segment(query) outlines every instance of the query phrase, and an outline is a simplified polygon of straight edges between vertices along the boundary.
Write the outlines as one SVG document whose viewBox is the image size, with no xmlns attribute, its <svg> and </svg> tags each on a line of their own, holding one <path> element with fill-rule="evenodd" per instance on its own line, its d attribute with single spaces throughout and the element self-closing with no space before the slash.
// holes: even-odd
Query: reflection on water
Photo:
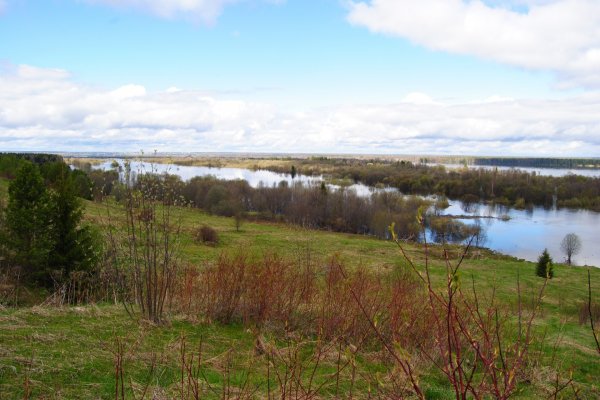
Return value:
<svg viewBox="0 0 600 400">
<path fill-rule="evenodd" d="M 560 248 L 560 244 L 565 235 L 569 233 L 575 233 L 582 239 L 582 250 L 575 258 L 575 263 L 579 265 L 591 265 L 600 266 L 600 250 L 597 244 L 600 231 L 600 213 L 586 210 L 556 209 L 546 209 L 542 207 L 535 207 L 524 210 L 512 209 L 504 206 L 479 204 L 476 210 L 468 213 L 464 212 L 461 202 L 457 201 L 451 201 L 450 206 L 444 213 L 452 215 L 476 215 L 493 218 L 479 219 L 485 228 L 487 240 L 485 246 L 498 251 L 534 262 L 546 247 L 556 262 L 564 261 L 565 257 Z M 511 218 L 507 221 L 499 219 L 505 215 Z M 464 223 L 473 223 L 473 220 L 465 219 Z"/>
<path fill-rule="evenodd" d="M 182 166 L 171 164 L 158 164 L 146 162 L 134 161 L 130 161 L 131 171 L 138 173 L 146 173 L 150 172 L 158 174 L 166 173 L 179 176 L 182 180 L 186 181 L 199 176 L 213 176 L 218 179 L 227 180 L 246 180 L 250 186 L 256 188 L 260 186 L 274 186 L 278 185 L 282 182 L 286 182 L 290 186 L 296 183 L 301 183 L 305 185 L 320 185 L 323 180 L 323 176 L 308 176 L 297 174 L 292 178 L 291 174 L 286 174 L 278 173 L 266 170 L 252 170 L 240 168 L 220 168 L 197 166 Z M 395 190 L 391 188 L 378 189 L 357 183 L 344 187 L 348 190 L 353 190 L 360 196 L 368 196 L 373 193 L 380 190 Z M 98 169 L 107 170 L 112 169 L 113 159 L 92 167 Z M 328 187 L 338 190 L 341 186 L 329 184 Z M 122 169 L 124 162 L 123 160 L 117 160 Z"/>
<path fill-rule="evenodd" d="M 571 174 L 589 177 L 600 177 L 600 169 L 576 169 L 554 168 L 544 168 L 522 167 L 491 166 L 486 165 L 467 165 L 467 168 L 472 169 L 477 169 L 492 170 L 496 169 L 500 171 L 520 170 L 519 171 L 531 173 L 535 172 L 537 174 L 535 175 L 561 177 Z M 439 165 L 449 169 L 460 169 L 466 166 L 459 164 L 449 164 L 429 163 L 426 165 L 435 166 Z"/>
<path fill-rule="evenodd" d="M 229 180 L 245 180 L 253 187 L 258 187 L 259 185 L 270 186 L 279 184 L 282 181 L 286 181 L 289 185 L 295 182 L 310 183 L 321 183 L 322 177 L 312 177 L 297 175 L 293 178 L 288 174 L 282 174 L 264 170 L 251 170 L 239 168 L 214 168 L 199 166 L 182 166 L 171 164 L 160 164 L 136 161 L 130 161 L 131 170 L 137 172 L 150 172 L 160 174 L 166 173 L 179 176 L 183 180 L 189 180 L 195 177 L 202 176 L 213 176 L 218 179 Z M 93 167 L 98 169 L 107 170 L 111 169 L 112 160 Z M 124 163 L 122 160 L 117 160 L 122 167 Z"/>
<path fill-rule="evenodd" d="M 466 204 L 453 200 L 443 213 L 449 215 L 465 215 L 487 217 L 479 219 L 462 219 L 464 223 L 471 225 L 476 223 L 480 224 L 484 231 L 485 246 L 499 252 L 534 261 L 546 247 L 555 261 L 561 261 L 565 258 L 560 249 L 560 243 L 566 234 L 574 232 L 582 239 L 582 251 L 574 258 L 575 264 L 600 266 L 600 248 L 598 244 L 600 229 L 600 213 L 586 210 L 554 209 L 545 209 L 541 207 L 535 207 L 525 210 L 518 210 L 499 205 L 488 205 L 477 203 Z M 252 187 L 277 185 L 284 180 L 290 185 L 297 182 L 307 185 L 320 184 L 322 180 L 321 176 L 312 177 L 297 175 L 293 178 L 288 174 L 281 174 L 264 170 L 252 170 L 237 168 L 215 168 L 192 166 L 180 166 L 169 164 L 152 164 L 144 162 L 132 162 L 132 171 L 168 173 L 180 176 L 184 181 L 194 177 L 212 175 L 219 179 L 231 180 L 238 179 L 246 180 Z M 355 184 L 347 187 L 361 196 L 367 196 L 379 190 L 394 190 L 389 188 L 377 189 L 360 184 Z M 111 160 L 95 167 L 106 170 L 111 168 Z M 502 220 L 502 216 L 509 216 L 510 220 Z M 338 186 L 328 185 L 332 188 L 339 188 Z"/>
</svg>

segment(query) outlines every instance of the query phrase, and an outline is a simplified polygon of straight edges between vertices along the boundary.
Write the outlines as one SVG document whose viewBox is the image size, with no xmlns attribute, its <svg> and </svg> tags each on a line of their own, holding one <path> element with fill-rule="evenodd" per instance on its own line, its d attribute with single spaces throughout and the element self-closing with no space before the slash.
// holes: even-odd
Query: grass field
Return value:
<svg viewBox="0 0 600 400">
<path fill-rule="evenodd" d="M 133 351 L 125 357 L 124 368 L 128 385 L 141 391 L 154 363 L 155 367 L 150 384 L 158 398 L 175 398 L 180 380 L 180 350 L 183 336 L 189 348 L 196 348 L 202 340 L 206 362 L 203 374 L 214 389 L 208 398 L 222 398 L 226 381 L 240 385 L 246 382 L 255 390 L 255 398 L 265 398 L 268 390 L 266 361 L 254 352 L 254 336 L 249 328 L 239 324 L 223 325 L 173 314 L 168 325 L 154 326 L 132 320 L 120 305 L 95 304 L 76 307 L 59 308 L 39 306 L 0 309 L 0 399 L 23 398 L 25 392 L 31 391 L 30 398 L 62 399 L 115 398 L 115 337 L 124 338 Z M 246 250 L 256 257 L 274 253 L 290 258 L 304 256 L 309 252 L 316 261 L 325 264 L 330 257 L 337 254 L 349 268 L 361 266 L 381 272 L 395 267 L 408 268 L 394 243 L 363 236 L 306 230 L 281 224 L 245 222 L 237 232 L 232 218 L 216 217 L 195 209 L 179 209 L 183 224 L 182 249 L 184 261 L 200 268 L 214 260 L 223 252 Z M 530 351 L 538 353 L 544 365 L 552 365 L 566 376 L 572 375 L 584 398 L 600 398 L 600 356 L 596 354 L 589 326 L 579 324 L 580 307 L 587 299 L 587 273 L 586 269 L 555 265 L 555 278 L 548 283 L 542 313 L 535 323 L 536 336 L 544 338 L 544 346 L 534 345 Z M 535 275 L 535 264 L 484 251 L 479 259 L 467 258 L 462 267 L 461 279 L 469 284 L 472 279 L 481 294 L 489 295 L 493 288 L 508 310 L 516 308 L 517 278 L 519 274 L 524 298 L 531 299 L 543 281 Z M 522 384 L 515 398 L 538 398 L 550 384 L 548 367 L 531 367 L 535 369 L 528 384 Z M 353 385 L 348 371 L 337 385 L 338 396 L 347 397 L 351 387 L 357 397 L 366 397 L 369 390 L 376 390 L 366 377 L 358 377 Z M 452 394 L 438 373 L 430 372 L 423 375 L 429 398 L 452 398 Z M 192 230 L 205 223 L 219 231 L 220 243 L 214 247 L 198 244 L 192 240 Z M 431 270 L 435 281 L 441 284 L 445 274 L 441 247 L 431 247 L 430 252 Z M 374 376 L 385 370 L 380 361 L 380 352 L 362 355 L 355 361 Z M 86 220 L 101 226 L 105 223 L 107 205 L 86 202 Z M 424 257 L 424 247 L 407 243 L 408 255 L 422 268 Z M 324 380 L 335 368 L 335 356 L 319 366 L 315 381 Z M 600 298 L 600 270 L 594 269 L 591 274 L 595 292 Z M 320 391 L 321 397 L 335 397 L 335 388 L 329 384 Z M 286 349 L 285 341 L 278 337 L 267 338 L 278 348 Z M 236 365 L 239 371 L 227 376 L 228 365 Z M 1 182 L 0 196 L 6 197 L 6 182 Z M 456 258 L 461 250 L 455 247 L 451 252 Z M 313 346 L 312 338 L 305 338 L 308 346 Z M 271 376 L 270 385 L 276 385 L 275 377 Z M 119 211 L 115 207 L 111 212 L 118 217 Z"/>
</svg>

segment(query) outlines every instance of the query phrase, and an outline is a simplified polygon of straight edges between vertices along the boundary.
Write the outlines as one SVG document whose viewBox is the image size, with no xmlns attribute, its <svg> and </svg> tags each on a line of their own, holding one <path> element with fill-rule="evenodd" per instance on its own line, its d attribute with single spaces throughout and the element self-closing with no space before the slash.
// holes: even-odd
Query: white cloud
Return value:
<svg viewBox="0 0 600 400">
<path fill-rule="evenodd" d="M 507 97 L 503 96 L 494 95 L 485 99 L 484 101 L 489 103 L 504 102 L 510 102 L 515 101 L 515 99 L 511 97 Z"/>
<path fill-rule="evenodd" d="M 139 85 L 135 85 L 129 84 L 131 85 L 126 85 L 119 88 L 110 92 L 110 95 L 114 97 L 119 100 L 130 98 L 141 97 L 145 96 L 147 93 L 145 87 Z M 169 92 L 169 90 L 166 91 Z"/>
<path fill-rule="evenodd" d="M 408 103 L 420 105 L 431 104 L 435 104 L 435 103 L 431 97 L 426 94 L 418 92 L 413 92 L 405 96 L 402 100 L 403 102 Z"/>
<path fill-rule="evenodd" d="M 180 18 L 204 22 L 210 24 L 215 22 L 225 6 L 241 1 L 242 0 L 86 0 L 90 3 L 107 5 L 111 7 L 127 9 L 129 8 L 143 11 L 162 18 L 171 19 Z"/>
<path fill-rule="evenodd" d="M 464 104 L 445 104 L 422 94 L 409 94 L 398 104 L 359 105 L 288 112 L 279 111 L 272 105 L 243 101 L 221 99 L 201 93 L 182 89 L 150 92 L 140 85 L 128 85 L 107 90 L 90 87 L 74 82 L 67 71 L 18 66 L 0 74 L 0 148 L 4 150 L 121 151 L 153 150 L 187 152 L 204 151 L 321 152 L 454 154 L 589 156 L 600 156 L 600 94 L 593 93 L 562 100 L 517 100 L 492 96 L 479 102 Z"/>
<path fill-rule="evenodd" d="M 558 74 L 561 85 L 600 87 L 600 0 L 495 0 L 484 2 L 477 0 L 367 0 L 363 1 L 351 1 L 348 19 L 351 23 L 366 27 L 372 31 L 401 37 L 434 50 L 471 55 L 529 69 L 553 71 Z"/>
</svg>

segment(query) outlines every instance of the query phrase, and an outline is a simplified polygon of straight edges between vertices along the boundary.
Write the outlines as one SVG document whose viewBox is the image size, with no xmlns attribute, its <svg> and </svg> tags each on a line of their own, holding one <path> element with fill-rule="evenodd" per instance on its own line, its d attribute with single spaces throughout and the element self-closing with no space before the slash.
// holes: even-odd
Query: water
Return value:
<svg viewBox="0 0 600 400">
<path fill-rule="evenodd" d="M 542 207 L 536 207 L 526 210 L 518 210 L 500 206 L 479 204 L 466 208 L 461 201 L 451 200 L 449 209 L 444 210 L 444 214 L 492 217 L 479 219 L 487 237 L 484 247 L 534 262 L 546 247 L 555 261 L 563 261 L 564 257 L 559 244 L 567 233 L 576 233 L 582 240 L 582 251 L 573 258 L 575 264 L 600 266 L 600 248 L 598 244 L 600 229 L 600 213 L 586 210 L 556 209 L 547 210 Z M 308 185 L 320 184 L 323 178 L 319 176 L 310 176 L 296 175 L 294 179 L 288 174 L 282 174 L 264 170 L 251 170 L 239 168 L 213 168 L 194 166 L 180 166 L 169 164 L 153 164 L 135 161 L 131 163 L 133 171 L 163 173 L 165 172 L 180 176 L 184 181 L 194 177 L 212 175 L 219 179 L 229 180 L 244 179 L 253 187 L 278 185 L 282 180 L 291 185 L 298 182 Z M 377 189 L 360 184 L 347 187 L 361 196 L 367 196 L 379 190 L 394 190 L 389 188 Z M 94 167 L 106 170 L 111 168 L 111 160 Z M 474 219 L 463 219 L 463 223 L 474 224 Z M 511 218 L 508 220 L 498 219 L 505 215 Z M 340 187 L 333 185 L 328 186 L 335 189 Z"/>
<path fill-rule="evenodd" d="M 465 212 L 463 204 L 459 201 L 450 201 L 450 207 L 443 212 L 452 215 L 477 215 L 494 218 L 483 218 L 479 220 L 487 236 L 484 246 L 500 252 L 535 262 L 545 247 L 556 262 L 562 262 L 566 259 L 561 249 L 561 242 L 567 233 L 576 233 L 582 241 L 582 248 L 580 253 L 573 258 L 573 263 L 577 265 L 589 265 L 600 266 L 600 248 L 598 244 L 598 235 L 600 231 L 600 213 L 588 210 L 556 209 L 546 209 L 542 207 L 536 207 L 526 210 L 520 210 L 499 206 L 478 204 L 471 208 L 469 212 Z M 474 224 L 474 219 L 464 219 L 463 223 Z M 500 220 L 504 216 L 509 216 L 510 220 Z"/>
<path fill-rule="evenodd" d="M 600 169 L 575 169 L 553 168 L 514 167 L 498 166 L 478 165 L 467 165 L 467 168 L 472 169 L 477 169 L 492 170 L 497 168 L 500 171 L 518 170 L 523 172 L 534 173 L 534 171 L 537 175 L 546 176 L 560 177 L 572 174 L 573 175 L 577 175 L 589 177 L 600 177 Z M 443 166 L 447 169 L 460 169 L 465 167 L 461 164 L 447 164 L 429 163 L 426 165 L 434 166 L 438 165 Z"/>
<path fill-rule="evenodd" d="M 214 168 L 199 166 L 182 166 L 171 164 L 163 164 L 135 161 L 131 161 L 131 170 L 135 172 L 151 172 L 159 174 L 166 173 L 179 176 L 183 180 L 189 180 L 195 177 L 202 176 L 213 176 L 218 179 L 227 180 L 244 180 L 248 182 L 250 186 L 257 187 L 260 185 L 269 186 L 276 185 L 283 181 L 289 184 L 296 182 L 300 182 L 304 184 L 312 184 L 322 182 L 322 176 L 312 177 L 297 175 L 293 179 L 290 174 L 282 174 L 265 170 L 253 170 L 238 168 Z M 107 170 L 111 169 L 112 160 L 93 167 L 97 169 Z M 123 160 L 117 160 L 122 167 Z"/>
<path fill-rule="evenodd" d="M 285 182 L 290 186 L 296 183 L 301 183 L 304 185 L 320 185 L 323 180 L 323 176 L 309 176 L 298 174 L 293 178 L 290 174 L 285 174 L 264 170 L 252 170 L 240 168 L 231 168 L 227 167 L 223 168 L 196 166 L 181 166 L 173 164 L 160 164 L 136 161 L 130 161 L 131 170 L 137 173 L 143 173 L 152 172 L 158 174 L 166 173 L 176 175 L 185 181 L 200 176 L 213 176 L 218 179 L 227 180 L 246 180 L 251 187 L 256 188 L 260 186 L 266 186 L 270 187 Z M 355 191 L 360 196 L 367 196 L 379 190 L 390 190 L 392 188 L 378 189 L 358 183 L 346 186 L 346 189 Z M 113 160 L 111 160 L 92 167 L 96 169 L 108 170 L 112 169 L 112 165 Z M 337 185 L 328 184 L 328 188 L 338 189 L 341 187 Z M 122 168 L 124 164 L 123 160 L 117 159 Z"/>
</svg>

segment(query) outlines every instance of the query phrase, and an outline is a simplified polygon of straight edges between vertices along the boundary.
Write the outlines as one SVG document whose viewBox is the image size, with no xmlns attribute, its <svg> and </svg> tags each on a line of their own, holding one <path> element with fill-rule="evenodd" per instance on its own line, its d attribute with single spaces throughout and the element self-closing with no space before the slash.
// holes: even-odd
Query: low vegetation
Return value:
<svg viewBox="0 0 600 400">
<path fill-rule="evenodd" d="M 17 247 L 6 246 L 1 263 L 1 302 L 0 398 L 19 398 L 244 399 L 263 398 L 298 399 L 341 398 L 594 398 L 599 396 L 600 353 L 590 324 L 596 322 L 593 283 L 600 281 L 600 272 L 555 264 L 553 280 L 536 277 L 536 265 L 478 249 L 474 258 L 474 234 L 466 246 L 436 246 L 404 240 L 402 228 L 394 225 L 379 237 L 309 229 L 301 224 L 249 218 L 240 231 L 234 216 L 223 216 L 209 208 L 190 207 L 189 197 L 177 195 L 180 183 L 167 176 L 140 177 L 93 201 L 85 201 L 85 213 L 76 226 L 94 225 L 103 234 L 96 239 L 102 252 L 82 279 L 74 280 L 66 297 L 56 288 L 37 284 L 36 280 L 7 273 L 17 267 Z M 14 181 L 0 180 L 0 197 L 8 204 L 14 201 Z M 411 220 L 399 221 L 421 230 L 429 217 L 415 207 Z M 213 190 L 211 206 L 228 200 L 219 189 Z"/>
</svg>

